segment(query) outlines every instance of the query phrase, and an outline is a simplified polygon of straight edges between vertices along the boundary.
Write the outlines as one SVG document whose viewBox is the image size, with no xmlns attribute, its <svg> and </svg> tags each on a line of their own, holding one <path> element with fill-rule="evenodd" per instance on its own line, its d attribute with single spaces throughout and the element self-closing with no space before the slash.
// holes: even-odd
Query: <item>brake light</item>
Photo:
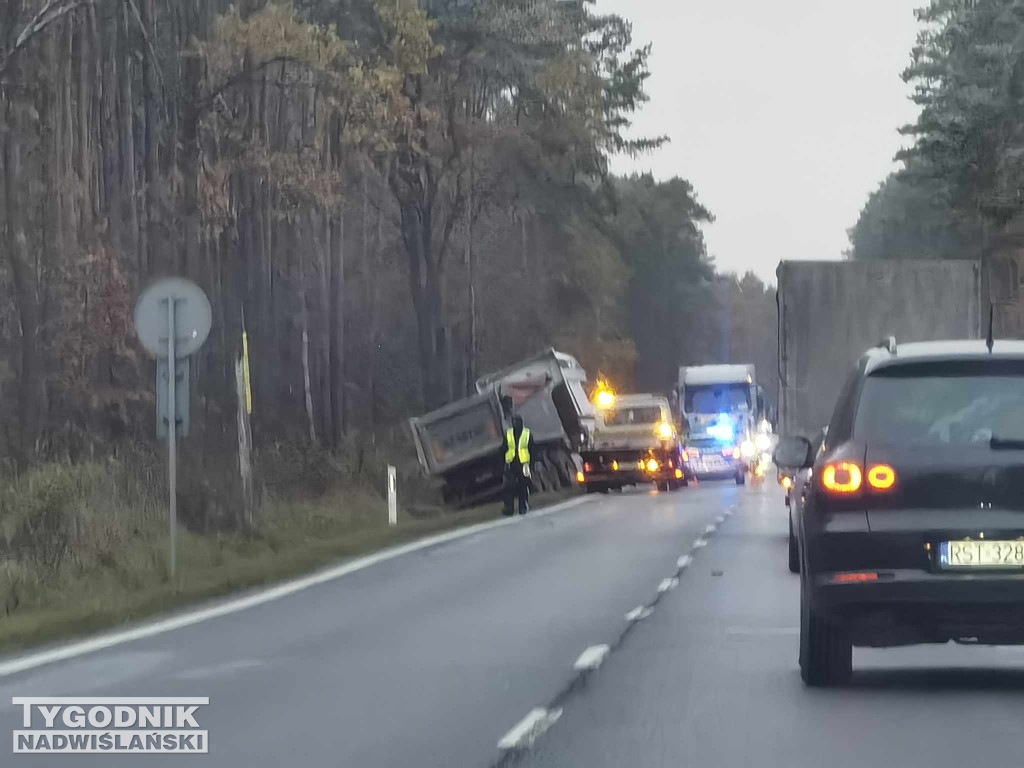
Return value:
<svg viewBox="0 0 1024 768">
<path fill-rule="evenodd" d="M 828 491 L 841 494 L 855 492 L 861 488 L 862 482 L 862 470 L 857 464 L 852 462 L 841 461 L 826 465 L 822 472 L 822 485 Z"/>
<path fill-rule="evenodd" d="M 895 485 L 896 479 L 896 475 L 895 471 L 891 466 L 884 464 L 879 464 L 870 467 L 867 473 L 868 484 L 873 488 L 879 490 L 886 490 L 890 489 Z"/>
<path fill-rule="evenodd" d="M 584 472 L 590 472 L 592 471 L 592 467 L 590 463 L 585 461 L 584 466 Z"/>
</svg>

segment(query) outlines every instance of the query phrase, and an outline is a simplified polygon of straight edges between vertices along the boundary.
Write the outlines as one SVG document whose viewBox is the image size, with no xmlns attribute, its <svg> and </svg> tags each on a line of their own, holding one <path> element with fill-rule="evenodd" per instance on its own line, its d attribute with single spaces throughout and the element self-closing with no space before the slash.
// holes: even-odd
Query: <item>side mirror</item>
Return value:
<svg viewBox="0 0 1024 768">
<path fill-rule="evenodd" d="M 774 461 L 776 466 L 786 468 L 807 468 L 812 466 L 814 462 L 813 447 L 808 439 L 801 437 L 784 437 L 779 440 L 774 453 Z"/>
</svg>

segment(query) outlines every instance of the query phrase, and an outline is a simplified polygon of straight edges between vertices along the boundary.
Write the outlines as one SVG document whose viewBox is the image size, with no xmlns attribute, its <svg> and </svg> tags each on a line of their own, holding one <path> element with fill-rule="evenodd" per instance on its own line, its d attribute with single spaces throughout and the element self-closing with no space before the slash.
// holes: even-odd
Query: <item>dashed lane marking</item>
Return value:
<svg viewBox="0 0 1024 768">
<path fill-rule="evenodd" d="M 692 562 L 692 557 L 689 555 L 682 555 L 677 561 L 677 567 L 682 570 L 688 567 Z"/>
<path fill-rule="evenodd" d="M 674 577 L 670 578 L 666 578 L 659 583 L 658 588 L 658 593 L 663 593 L 675 588 L 679 583 L 679 579 Z"/>
<path fill-rule="evenodd" d="M 626 620 L 631 622 L 641 620 L 648 617 L 652 613 L 651 609 L 645 606 L 639 606 L 625 615 Z"/>
<path fill-rule="evenodd" d="M 557 721 L 563 712 L 561 708 L 550 710 L 543 708 L 536 708 L 531 711 L 499 740 L 497 747 L 503 750 L 517 749 L 531 745 L 534 741 Z"/>
<path fill-rule="evenodd" d="M 699 538 L 694 541 L 692 545 L 693 549 L 699 549 L 707 546 L 707 540 L 703 538 Z"/>
<path fill-rule="evenodd" d="M 610 651 L 610 646 L 606 644 L 600 644 L 589 647 L 582 652 L 574 664 L 574 669 L 578 671 L 589 670 L 594 670 L 598 668 Z"/>
</svg>

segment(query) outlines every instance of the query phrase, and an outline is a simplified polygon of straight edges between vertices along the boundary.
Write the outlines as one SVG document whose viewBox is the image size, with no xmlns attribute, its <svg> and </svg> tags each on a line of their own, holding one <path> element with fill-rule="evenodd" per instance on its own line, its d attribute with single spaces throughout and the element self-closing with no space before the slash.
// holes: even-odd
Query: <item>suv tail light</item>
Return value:
<svg viewBox="0 0 1024 768">
<path fill-rule="evenodd" d="M 861 467 L 854 462 L 840 461 L 828 464 L 822 469 L 821 482 L 825 490 L 832 493 L 841 494 L 853 493 L 861 489 L 863 477 Z"/>
<path fill-rule="evenodd" d="M 886 464 L 877 464 L 870 467 L 867 473 L 868 484 L 874 489 L 879 490 L 889 490 L 895 485 L 896 479 L 896 474 L 894 469 L 890 466 Z"/>
<path fill-rule="evenodd" d="M 859 491 L 862 487 L 866 475 L 867 483 L 870 488 L 881 491 L 886 491 L 894 487 L 896 482 L 896 473 L 892 466 L 885 464 L 877 464 L 871 465 L 865 474 L 857 462 L 843 461 L 828 463 L 822 470 L 821 477 L 821 484 L 826 491 L 836 494 L 850 494 Z"/>
</svg>

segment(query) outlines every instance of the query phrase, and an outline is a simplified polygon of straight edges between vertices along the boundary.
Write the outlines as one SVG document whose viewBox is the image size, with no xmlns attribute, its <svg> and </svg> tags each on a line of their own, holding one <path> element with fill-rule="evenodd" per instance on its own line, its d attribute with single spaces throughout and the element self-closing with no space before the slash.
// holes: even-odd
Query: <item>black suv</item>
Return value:
<svg viewBox="0 0 1024 768">
<path fill-rule="evenodd" d="M 1024 341 L 963 341 L 916 343 L 899 346 L 892 339 L 885 347 L 869 351 L 859 362 L 840 395 L 828 429 L 826 444 L 816 456 L 806 438 L 784 438 L 775 450 L 778 464 L 811 469 L 798 535 L 801 580 L 800 669 L 808 685 L 841 684 L 852 672 L 852 646 L 886 647 L 922 643 L 1024 644 Z"/>
</svg>

